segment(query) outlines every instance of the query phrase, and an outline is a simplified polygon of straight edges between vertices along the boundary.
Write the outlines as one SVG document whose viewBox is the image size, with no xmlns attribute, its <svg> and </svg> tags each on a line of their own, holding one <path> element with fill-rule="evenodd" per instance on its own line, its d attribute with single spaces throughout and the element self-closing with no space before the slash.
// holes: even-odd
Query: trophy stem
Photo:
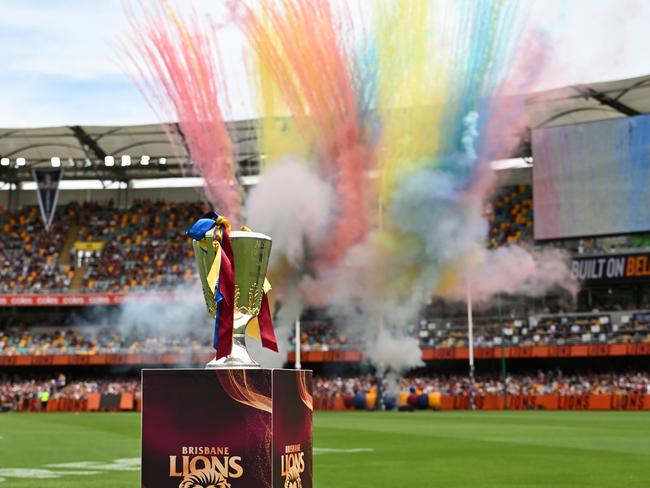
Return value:
<svg viewBox="0 0 650 488">
<path fill-rule="evenodd" d="M 206 369 L 233 368 L 259 368 L 260 366 L 248 353 L 245 342 L 245 333 L 248 322 L 252 319 L 252 315 L 247 315 L 236 312 L 234 319 L 234 323 L 231 354 L 218 360 L 215 358 L 206 364 Z"/>
</svg>

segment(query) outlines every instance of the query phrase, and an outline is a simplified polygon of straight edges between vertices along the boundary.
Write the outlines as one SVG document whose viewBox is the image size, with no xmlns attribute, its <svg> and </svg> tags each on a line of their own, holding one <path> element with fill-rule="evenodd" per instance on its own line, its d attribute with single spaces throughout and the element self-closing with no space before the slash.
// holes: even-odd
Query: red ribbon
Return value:
<svg viewBox="0 0 650 488">
<path fill-rule="evenodd" d="M 267 294 L 265 293 L 263 296 L 260 311 L 258 315 L 258 321 L 262 346 L 278 353 L 278 347 L 274 331 Z"/>
<path fill-rule="evenodd" d="M 235 265 L 231 241 L 226 227 L 224 226 L 222 234 L 221 245 L 222 245 L 221 262 L 219 277 L 219 290 L 223 298 L 219 305 L 219 329 L 216 356 L 217 360 L 231 354 L 232 348 L 234 321 Z"/>
<path fill-rule="evenodd" d="M 231 242 L 227 228 L 223 227 L 221 244 L 222 248 L 219 278 L 219 290 L 223 298 L 219 305 L 219 328 L 216 360 L 231 354 L 234 323 L 235 265 L 234 255 Z M 274 331 L 267 294 L 264 293 L 258 317 L 260 335 L 263 347 L 278 352 L 278 346 Z"/>
</svg>

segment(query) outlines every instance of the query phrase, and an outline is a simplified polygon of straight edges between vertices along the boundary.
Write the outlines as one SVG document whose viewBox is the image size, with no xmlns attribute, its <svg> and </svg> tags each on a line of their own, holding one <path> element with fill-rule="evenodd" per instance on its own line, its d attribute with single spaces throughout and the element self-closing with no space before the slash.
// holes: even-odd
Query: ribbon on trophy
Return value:
<svg viewBox="0 0 650 488">
<path fill-rule="evenodd" d="M 252 319 L 247 329 L 247 333 L 262 343 L 262 347 L 278 352 L 278 346 L 274 331 L 268 298 L 268 293 L 272 288 L 270 282 L 265 277 L 263 288 L 263 295 L 258 316 Z M 243 225 L 240 229 L 247 232 L 252 230 Z"/>
<path fill-rule="evenodd" d="M 193 238 L 204 252 L 208 252 L 205 236 L 206 232 L 216 227 L 213 242 L 215 257 L 207 276 L 208 285 L 215 298 L 215 324 L 213 344 L 217 359 L 228 356 L 232 351 L 232 340 L 234 321 L 234 303 L 235 287 L 234 258 L 229 233 L 231 227 L 229 220 L 212 211 L 207 213 L 197 220 L 187 232 L 187 235 Z"/>
</svg>

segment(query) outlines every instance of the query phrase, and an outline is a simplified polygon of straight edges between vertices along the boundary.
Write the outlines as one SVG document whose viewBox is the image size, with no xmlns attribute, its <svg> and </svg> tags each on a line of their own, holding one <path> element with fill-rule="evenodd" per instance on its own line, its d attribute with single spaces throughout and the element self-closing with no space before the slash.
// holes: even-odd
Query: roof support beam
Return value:
<svg viewBox="0 0 650 488">
<path fill-rule="evenodd" d="M 82 146 L 84 150 L 87 154 L 90 153 L 95 157 L 103 161 L 107 154 L 92 137 L 88 135 L 86 131 L 80 126 L 70 126 L 70 128 L 73 132 L 75 136 Z"/>
<path fill-rule="evenodd" d="M 100 165 L 104 161 L 107 154 L 99 145 L 96 140 L 91 137 L 81 126 L 76 125 L 70 127 L 83 149 L 87 156 L 96 158 L 100 161 Z M 99 179 L 99 172 L 97 167 L 94 167 L 95 174 Z M 121 172 L 123 177 L 123 169 Z"/>
<path fill-rule="evenodd" d="M 640 115 L 640 112 L 603 93 L 597 91 L 589 87 L 583 86 L 575 87 L 579 93 L 585 96 L 596 100 L 602 104 L 608 106 L 625 115 L 630 116 Z"/>
</svg>

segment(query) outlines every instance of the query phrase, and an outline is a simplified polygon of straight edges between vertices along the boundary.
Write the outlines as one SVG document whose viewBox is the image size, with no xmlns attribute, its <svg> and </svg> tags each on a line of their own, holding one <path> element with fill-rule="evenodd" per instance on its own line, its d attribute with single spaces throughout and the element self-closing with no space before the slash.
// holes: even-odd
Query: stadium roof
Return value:
<svg viewBox="0 0 650 488">
<path fill-rule="evenodd" d="M 81 179 L 96 178 L 102 180 L 126 180 L 148 178 L 167 178 L 185 176 L 190 158 L 177 124 L 130 126 L 69 126 L 29 129 L 0 129 L 0 181 L 24 181 L 32 179 L 30 169 L 53 167 L 52 157 L 59 159 L 54 163 L 64 168 L 66 179 Z M 239 121 L 228 124 L 232 139 L 236 143 L 240 177 L 259 174 L 259 158 L 256 147 L 256 130 L 255 121 Z M 122 161 L 123 156 L 129 156 L 129 161 Z M 170 137 L 176 142 L 173 146 L 170 142 Z"/>
<path fill-rule="evenodd" d="M 146 178 L 161 178 L 185 176 L 189 155 L 187 149 L 175 150 L 170 143 L 166 131 L 180 143 L 177 147 L 184 148 L 182 133 L 176 124 L 159 124 L 133 126 L 69 126 L 29 129 L 0 129 L 0 181 L 10 182 L 31 180 L 30 168 L 51 167 L 53 157 L 59 158 L 61 166 L 65 168 L 66 179 L 128 180 Z M 650 112 L 650 75 L 631 79 L 573 86 L 533 94 L 527 97 L 526 109 L 529 126 L 523 134 L 517 134 L 520 141 L 515 153 L 503 157 L 520 157 L 531 156 L 530 137 L 531 130 L 536 128 L 588 122 L 611 118 L 637 115 Z M 231 122 L 228 128 L 236 145 L 240 176 L 252 176 L 258 174 L 260 157 L 257 147 L 257 124 L 255 120 Z M 130 156 L 130 165 L 124 165 L 121 160 L 122 156 Z M 114 164 L 107 167 L 106 156 L 113 157 Z M 142 156 L 150 156 L 144 160 L 149 164 L 142 164 Z"/>
<path fill-rule="evenodd" d="M 650 76 L 629 79 L 571 86 L 533 94 L 526 99 L 526 113 L 529 126 L 526 134 L 521 135 L 521 143 L 517 151 L 513 156 L 531 156 L 530 137 L 530 131 L 534 129 L 553 126 L 584 123 L 614 118 L 650 113 Z"/>
</svg>

